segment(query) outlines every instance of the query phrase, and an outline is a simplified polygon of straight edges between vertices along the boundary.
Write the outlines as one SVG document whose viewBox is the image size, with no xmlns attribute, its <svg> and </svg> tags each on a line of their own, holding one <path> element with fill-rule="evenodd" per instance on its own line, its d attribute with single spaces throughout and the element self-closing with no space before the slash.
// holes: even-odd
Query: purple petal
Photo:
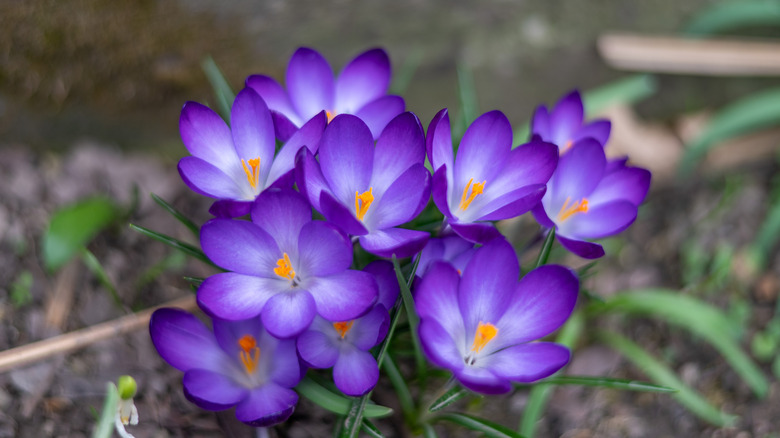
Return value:
<svg viewBox="0 0 780 438">
<path fill-rule="evenodd" d="M 637 207 L 629 201 L 616 201 L 609 203 L 592 207 L 585 213 L 578 214 L 568 219 L 561 227 L 561 233 L 567 236 L 578 238 L 585 238 L 596 239 L 616 234 L 626 229 L 636 219 L 637 213 Z"/>
<path fill-rule="evenodd" d="M 569 317 L 576 303 L 579 287 L 578 279 L 572 271 L 562 266 L 554 265 L 545 265 L 531 271 L 522 278 L 519 284 L 512 292 L 511 302 L 504 308 L 505 312 L 499 321 L 490 321 L 497 327 L 499 332 L 494 342 L 488 345 L 493 349 L 500 349 L 541 338 L 558 329 Z"/>
<path fill-rule="evenodd" d="M 187 102 L 183 107 L 180 119 L 180 133 L 183 141 L 190 154 L 212 164 L 221 169 L 229 169 L 233 166 L 240 166 L 240 162 L 234 147 L 230 130 L 223 120 L 215 112 L 203 105 L 193 102 Z"/>
<path fill-rule="evenodd" d="M 234 101 L 231 112 L 231 126 L 234 145 L 239 158 L 248 160 L 260 157 L 259 174 L 260 187 L 264 187 L 267 180 L 268 173 L 274 160 L 275 142 L 274 127 L 268 108 L 262 98 L 251 88 L 246 88 L 239 92 Z"/>
<path fill-rule="evenodd" d="M 365 122 L 371 132 L 373 139 L 378 138 L 384 129 L 392 119 L 403 112 L 405 108 L 405 102 L 403 98 L 393 95 L 383 96 L 368 103 L 357 111 L 355 115 Z"/>
<path fill-rule="evenodd" d="M 347 114 L 338 116 L 330 122 L 322 137 L 319 151 L 320 165 L 323 174 L 336 198 L 343 202 L 351 203 L 354 199 L 356 190 L 361 193 L 369 189 L 373 165 L 374 142 L 370 132 L 364 123 L 357 117 Z"/>
<path fill-rule="evenodd" d="M 549 205 L 559 208 L 564 205 L 565 201 L 570 198 L 571 202 L 575 202 L 590 195 L 604 175 L 604 170 L 606 166 L 606 160 L 603 147 L 592 139 L 585 139 L 575 144 L 568 152 L 561 156 L 558 167 L 549 184 L 550 201 Z M 558 213 L 548 212 L 554 214 Z"/>
<path fill-rule="evenodd" d="M 280 113 L 288 118 L 289 117 L 297 118 L 297 115 L 291 103 L 287 93 L 279 83 L 275 79 L 262 75 L 251 75 L 245 80 L 245 85 L 253 89 L 265 102 L 270 110 Z"/>
<path fill-rule="evenodd" d="M 438 112 L 429 125 L 426 140 L 426 148 L 428 157 L 434 171 L 438 170 L 441 166 L 446 166 L 451 172 L 454 167 L 454 158 L 450 123 L 447 109 L 445 108 Z"/>
<path fill-rule="evenodd" d="M 229 359 L 220 348 L 212 332 L 205 327 L 196 317 L 179 309 L 163 308 L 155 311 L 151 316 L 149 329 L 152 341 L 160 356 L 174 368 L 184 371 L 197 368 L 219 372 L 224 369 L 224 363 Z"/>
<path fill-rule="evenodd" d="M 625 200 L 630 202 L 637 206 L 642 203 L 648 191 L 650 184 L 651 176 L 650 172 L 644 169 L 631 167 L 625 167 L 607 174 L 588 198 L 590 205 L 604 204 L 616 200 Z"/>
<path fill-rule="evenodd" d="M 280 340 L 275 338 L 266 332 L 261 340 L 261 350 L 265 345 L 266 351 L 272 351 L 272 354 L 268 378 L 272 381 L 282 386 L 291 388 L 297 385 L 301 380 L 305 371 L 301 369 L 301 365 L 297 353 L 296 344 L 294 340 Z"/>
<path fill-rule="evenodd" d="M 320 199 L 320 194 L 324 191 L 330 191 L 329 187 L 322 174 L 319 163 L 315 160 L 314 155 L 306 148 L 301 148 L 296 155 L 296 164 L 295 175 L 297 184 L 301 193 L 305 195 L 314 209 L 321 212 Z"/>
<path fill-rule="evenodd" d="M 204 252 L 214 263 L 225 269 L 244 274 L 271 277 L 277 261 L 283 254 L 270 234 L 255 224 L 247 221 L 224 219 L 214 219 L 201 226 L 201 245 Z"/>
<path fill-rule="evenodd" d="M 309 119 L 322 110 L 334 111 L 334 80 L 333 73 L 327 61 L 316 51 L 306 48 L 299 48 L 293 55 L 288 66 L 286 77 L 286 83 L 290 98 L 301 120 L 298 124 Z"/>
<path fill-rule="evenodd" d="M 504 378 L 497 376 L 487 369 L 473 366 L 467 366 L 455 373 L 455 376 L 465 387 L 477 392 L 488 394 L 501 394 L 509 392 L 512 388 L 510 381 Z"/>
<path fill-rule="evenodd" d="M 378 380 L 379 374 L 379 370 L 375 359 L 370 353 L 353 348 L 344 348 L 333 368 L 333 378 L 336 385 L 344 394 L 356 397 L 362 396 L 374 388 Z"/>
<path fill-rule="evenodd" d="M 218 200 L 213 203 L 209 209 L 209 213 L 217 218 L 221 218 L 230 219 L 244 216 L 249 214 L 249 213 L 254 202 L 224 200 Z"/>
<path fill-rule="evenodd" d="M 410 221 L 414 218 L 420 204 L 423 200 L 427 201 L 430 197 L 430 174 L 423 164 L 415 164 L 402 174 L 382 194 L 380 199 L 375 200 L 364 217 L 364 221 L 369 229 L 384 229 L 394 227 Z"/>
<path fill-rule="evenodd" d="M 520 146 L 512 150 L 508 155 L 506 164 L 501 173 L 497 178 L 487 181 L 484 194 L 479 196 L 490 197 L 487 199 L 495 199 L 526 186 L 540 184 L 546 184 L 557 167 L 558 161 L 558 150 L 556 146 L 550 143 L 538 142 L 532 142 Z M 490 211 L 486 209 L 482 211 Z"/>
<path fill-rule="evenodd" d="M 390 75 L 390 63 L 387 53 L 381 49 L 373 49 L 359 55 L 343 68 L 336 82 L 336 102 L 335 109 L 340 113 L 354 113 L 367 103 L 384 95 L 389 87 Z"/>
<path fill-rule="evenodd" d="M 293 253 L 298 247 L 299 235 L 303 226 L 311 222 L 312 218 L 311 208 L 309 204 L 299 193 L 292 190 L 267 190 L 258 196 L 251 210 L 252 221 L 272 238 L 278 246 L 270 245 L 269 256 L 274 266 L 277 260 L 281 258 L 283 252 L 293 257 Z M 266 270 L 268 265 L 263 265 L 263 273 L 271 272 Z"/>
<path fill-rule="evenodd" d="M 556 238 L 561 244 L 565 248 L 569 251 L 581 257 L 588 259 L 594 259 L 602 257 L 605 253 L 602 246 L 598 244 L 581 240 L 566 238 L 556 234 Z"/>
<path fill-rule="evenodd" d="M 418 119 L 413 113 L 407 112 L 394 118 L 382 132 L 376 144 L 373 167 L 376 171 L 372 175 L 371 185 L 376 190 L 383 192 L 407 170 L 417 164 L 423 165 L 425 158 L 425 141 L 423 131 Z"/>
<path fill-rule="evenodd" d="M 324 111 L 317 114 L 292 135 L 284 145 L 274 159 L 267 181 L 267 185 L 271 185 L 284 174 L 295 168 L 295 155 L 303 147 L 307 147 L 311 153 L 316 153 L 319 146 L 319 141 L 327 123 L 327 118 Z"/>
<path fill-rule="evenodd" d="M 264 326 L 273 336 L 282 339 L 290 338 L 299 334 L 308 328 L 316 314 L 316 309 L 315 300 L 309 292 L 304 290 L 291 290 L 285 293 L 280 293 L 276 294 L 268 300 L 263 308 L 261 315 Z"/>
<path fill-rule="evenodd" d="M 536 184 L 523 187 L 494 200 L 481 208 L 482 212 L 489 212 L 478 218 L 481 221 L 490 221 L 507 219 L 519 216 L 529 211 L 540 203 L 546 191 L 546 186 L 543 184 Z"/>
<path fill-rule="evenodd" d="M 185 372 L 182 383 L 185 395 L 187 399 L 201 408 L 206 410 L 217 411 L 227 409 L 235 405 L 248 396 L 249 391 L 244 387 L 223 374 L 211 371 L 198 369 L 193 369 Z"/>
<path fill-rule="evenodd" d="M 450 218 L 454 218 L 449 208 L 448 193 L 447 195 L 449 183 L 447 177 L 448 169 L 447 165 L 443 165 L 434 172 L 432 187 L 432 196 L 435 204 L 445 217 Z"/>
<path fill-rule="evenodd" d="M 214 335 L 221 348 L 231 357 L 238 358 L 242 350 L 238 341 L 245 335 L 249 335 L 258 340 L 262 339 L 262 336 L 265 331 L 262 325 L 260 318 L 255 317 L 250 319 L 230 321 L 217 318 L 213 318 L 213 327 Z"/>
<path fill-rule="evenodd" d="M 232 273 L 220 273 L 207 278 L 199 287 L 197 297 L 199 306 L 210 315 L 229 320 L 238 320 L 251 318 L 259 315 L 266 303 L 277 291 L 281 282 L 277 280 Z"/>
<path fill-rule="evenodd" d="M 430 361 L 440 367 L 456 372 L 464 367 L 464 360 L 457 345 L 465 343 L 462 332 L 459 334 L 447 332 L 435 319 L 425 319 L 421 321 L 419 328 L 419 334 L 423 350 Z M 457 336 L 457 340 L 452 338 Z"/>
<path fill-rule="evenodd" d="M 490 223 L 474 223 L 468 224 L 450 223 L 450 226 L 454 232 L 463 238 L 471 242 L 484 244 L 493 240 L 501 236 L 501 233 Z"/>
<path fill-rule="evenodd" d="M 589 137 L 594 139 L 599 142 L 603 146 L 607 145 L 611 129 L 611 122 L 608 120 L 596 120 L 582 127 L 574 136 L 572 140 L 575 143 L 580 140 Z"/>
<path fill-rule="evenodd" d="M 410 257 L 420 251 L 425 245 L 430 237 L 429 233 L 421 231 L 397 228 L 389 228 L 387 229 L 374 231 L 366 235 L 360 236 L 360 243 L 364 250 L 381 257 L 391 257 L 394 255 L 398 258 Z"/>
<path fill-rule="evenodd" d="M 372 275 L 361 271 L 348 270 L 339 274 L 313 279 L 306 285 L 316 301 L 316 309 L 320 316 L 331 321 L 347 321 L 357 318 L 368 310 L 377 299 L 377 285 Z"/>
<path fill-rule="evenodd" d="M 331 339 L 323 333 L 319 331 L 310 329 L 300 335 L 297 339 L 297 349 L 302 359 L 315 368 L 331 368 L 335 364 L 339 354 L 339 350 L 337 346 L 332 344 Z"/>
<path fill-rule="evenodd" d="M 360 350 L 367 351 L 376 345 L 383 339 L 385 334 L 383 328 L 386 328 L 389 321 L 389 314 L 384 306 L 379 305 L 374 307 L 369 313 L 355 320 L 345 339 Z"/>
<path fill-rule="evenodd" d="M 545 141 L 552 141 L 549 112 L 546 106 L 540 105 L 536 109 L 532 119 L 531 130 L 532 135 L 537 135 Z"/>
<path fill-rule="evenodd" d="M 552 343 L 540 342 L 539 343 L 523 344 L 504 349 L 488 357 L 489 362 L 486 366 L 494 373 L 509 380 L 522 383 L 529 383 L 549 376 L 556 372 L 568 363 L 570 356 L 569 350 L 564 346 Z"/>
<path fill-rule="evenodd" d="M 391 309 L 394 305 L 400 292 L 400 288 L 391 262 L 383 260 L 375 260 L 367 265 L 362 271 L 372 273 L 377 283 L 378 287 L 378 295 L 377 304 L 381 304 L 387 309 Z"/>
<path fill-rule="evenodd" d="M 266 427 L 283 422 L 290 417 L 298 400 L 298 395 L 292 390 L 269 382 L 262 386 L 252 390 L 247 398 L 237 405 L 235 413 L 237 419 L 253 427 Z"/>
<path fill-rule="evenodd" d="M 544 208 L 543 204 L 541 203 L 532 209 L 532 213 L 535 219 L 542 227 L 549 228 L 554 228 L 555 224 L 548 217 Z"/>
<path fill-rule="evenodd" d="M 302 228 L 298 242 L 298 249 L 301 271 L 314 276 L 325 276 L 341 272 L 349 268 L 352 263 L 353 256 L 352 251 L 352 245 L 348 238 L 334 226 L 328 223 L 318 221 L 309 223 Z"/>
<path fill-rule="evenodd" d="M 328 220 L 348 234 L 353 235 L 363 235 L 368 233 L 368 231 L 361 221 L 360 222 L 348 207 L 342 204 L 327 191 L 321 191 L 320 196 L 319 203 L 323 214 Z"/>
<path fill-rule="evenodd" d="M 463 316 L 467 337 L 475 331 L 480 322 L 495 324 L 507 310 L 512 301 L 519 276 L 519 264 L 514 250 L 510 244 L 503 239 L 497 239 L 478 249 L 463 272 L 462 279 L 459 286 L 458 296 L 460 312 Z"/>
<path fill-rule="evenodd" d="M 574 140 L 573 136 L 582 125 L 584 114 L 583 104 L 578 90 L 574 90 L 563 98 L 557 103 L 550 116 L 550 120 L 552 139 L 550 141 L 562 148 L 566 146 L 567 142 Z"/>
<path fill-rule="evenodd" d="M 415 307 L 422 321 L 433 320 L 453 337 L 465 342 L 463 322 L 457 296 L 461 279 L 457 271 L 449 264 L 440 261 L 433 263 L 415 291 Z"/>
<path fill-rule="evenodd" d="M 498 111 L 493 111 L 484 114 L 475 120 L 467 129 L 461 141 L 455 163 L 453 189 L 459 197 L 469 180 L 473 178 L 474 183 L 490 180 L 501 172 L 506 163 L 512 146 L 512 131 L 510 123 L 504 114 Z"/>
<path fill-rule="evenodd" d="M 275 135 L 278 140 L 286 143 L 298 129 L 298 126 L 285 115 L 280 112 L 271 110 L 271 114 L 274 125 Z M 293 117 L 297 120 L 298 116 Z"/>
<path fill-rule="evenodd" d="M 178 164 L 178 170 L 184 182 L 197 193 L 207 196 L 219 199 L 246 199 L 250 200 L 254 199 L 253 193 L 246 192 L 232 178 L 219 168 L 202 159 L 197 157 L 189 156 L 181 159 Z"/>
</svg>

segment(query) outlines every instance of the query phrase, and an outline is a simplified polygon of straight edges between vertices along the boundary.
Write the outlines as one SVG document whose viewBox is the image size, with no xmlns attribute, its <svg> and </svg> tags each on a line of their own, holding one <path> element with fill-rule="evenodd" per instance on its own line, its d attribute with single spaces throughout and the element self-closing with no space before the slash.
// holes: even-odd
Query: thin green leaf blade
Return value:
<svg viewBox="0 0 780 438">
<path fill-rule="evenodd" d="M 707 153 L 721 142 L 733 137 L 780 124 L 780 88 L 775 88 L 751 95 L 729 105 L 716 114 L 712 119 L 703 133 L 687 146 L 680 164 L 680 174 L 685 175 L 690 174 L 696 165 Z"/>
<path fill-rule="evenodd" d="M 116 305 L 120 308 L 123 304 L 115 286 L 100 262 L 93 253 L 85 248 L 82 253 L 82 259 L 89 270 L 97 277 L 99 281 L 108 291 Z"/>
<path fill-rule="evenodd" d="M 463 398 L 464 397 L 472 393 L 460 385 L 457 385 L 451 389 L 444 394 L 433 402 L 429 408 L 429 412 L 435 412 L 440 410 Z"/>
<path fill-rule="evenodd" d="M 129 227 L 134 230 L 139 232 L 153 239 L 161 242 L 197 259 L 216 267 L 200 249 L 192 245 L 172 237 L 149 229 L 135 224 L 130 224 Z"/>
<path fill-rule="evenodd" d="M 444 420 L 484 434 L 486 436 L 492 438 L 522 438 L 522 435 L 508 428 L 475 416 L 459 413 L 450 412 L 436 415 L 433 419 L 436 421 Z"/>
<path fill-rule="evenodd" d="M 631 380 L 589 376 L 558 376 L 546 379 L 535 384 L 542 385 L 546 384 L 555 385 L 575 385 L 588 386 L 612 389 L 646 392 L 673 393 L 678 391 L 676 389 L 645 382 Z"/>
<path fill-rule="evenodd" d="M 60 268 L 66 263 L 93 239 L 99 232 L 113 223 L 120 216 L 120 210 L 116 204 L 107 198 L 96 197 L 80 201 L 63 208 L 53 214 L 43 238 L 43 252 L 44 264 L 47 270 L 52 271 Z"/>
<path fill-rule="evenodd" d="M 372 423 L 368 419 L 364 418 L 362 422 L 361 429 L 364 432 L 369 436 L 375 438 L 384 438 L 384 436 L 378 428 Z"/>
<path fill-rule="evenodd" d="M 225 121 L 229 124 L 232 104 L 235 98 L 235 94 L 221 71 L 214 60 L 210 55 L 202 60 L 201 65 L 214 91 L 217 101 L 217 111 Z"/>
<path fill-rule="evenodd" d="M 677 388 L 678 392 L 671 395 L 693 413 L 702 419 L 712 424 L 723 427 L 733 425 L 738 417 L 721 412 L 707 401 L 695 391 L 683 383 L 669 367 L 646 352 L 639 346 L 623 336 L 610 332 L 599 332 L 599 338 L 611 347 L 620 353 L 645 372 L 649 377 L 660 385 Z"/>
<path fill-rule="evenodd" d="M 195 223 L 174 207 L 166 201 L 157 195 L 151 192 L 151 196 L 155 202 L 168 212 L 175 218 L 179 221 L 193 233 L 196 237 L 199 236 L 200 229 Z"/>
<path fill-rule="evenodd" d="M 612 312 L 620 312 L 660 317 L 671 323 L 682 327 L 703 338 L 719 351 L 727 361 L 752 389 L 757 396 L 764 397 L 768 390 L 769 382 L 760 369 L 741 349 L 736 340 L 740 334 L 740 329 L 731 319 L 714 307 L 697 299 L 672 291 L 661 289 L 650 289 L 619 293 L 602 304 L 595 303 L 592 308 Z"/>
<path fill-rule="evenodd" d="M 691 36 L 707 36 L 739 29 L 761 26 L 778 26 L 780 22 L 780 2 L 773 0 L 738 0 L 740 1 L 719 2 L 705 9 L 694 17 L 686 27 L 684 33 Z"/>
<path fill-rule="evenodd" d="M 343 396 L 334 393 L 320 385 L 310 378 L 306 377 L 294 388 L 298 393 L 319 406 L 331 412 L 341 415 L 345 415 L 349 413 L 351 401 Z M 388 407 L 372 404 L 367 404 L 364 409 L 363 417 L 368 418 L 373 418 L 384 417 L 392 414 L 393 410 Z"/>
</svg>

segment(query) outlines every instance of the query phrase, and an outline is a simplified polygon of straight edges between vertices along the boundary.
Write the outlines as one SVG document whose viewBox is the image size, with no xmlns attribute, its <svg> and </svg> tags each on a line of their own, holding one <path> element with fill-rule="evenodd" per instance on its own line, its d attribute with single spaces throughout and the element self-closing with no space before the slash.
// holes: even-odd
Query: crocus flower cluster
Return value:
<svg viewBox="0 0 780 438">
<path fill-rule="evenodd" d="M 197 303 L 210 320 L 210 328 L 193 315 L 174 309 L 161 309 L 153 314 L 150 326 L 151 337 L 162 358 L 183 373 L 185 397 L 208 411 L 234 408 L 237 419 L 254 426 L 268 426 L 288 419 L 298 400 L 295 388 L 310 368 L 331 369 L 335 386 L 349 397 L 368 394 L 380 379 L 375 347 L 383 343 L 401 303 L 396 273 L 388 258 L 420 258 L 413 289 L 415 310 L 420 318 L 418 335 L 426 357 L 435 365 L 449 370 L 462 385 L 479 393 L 509 392 L 512 382 L 530 383 L 553 374 L 568 362 L 570 353 L 563 345 L 536 341 L 559 329 L 576 305 L 579 284 L 576 274 L 564 266 L 544 265 L 521 277 L 517 254 L 493 223 L 532 212 L 544 231 L 554 229 L 562 246 L 587 259 L 604 255 L 602 247 L 590 240 L 618 233 L 632 223 L 649 187 L 650 172 L 626 165 L 626 159 L 607 161 L 603 150 L 611 129 L 608 121 L 583 122 L 583 102 L 575 91 L 550 110 L 542 106 L 535 112 L 530 141 L 513 146 L 511 122 L 499 111 L 486 112 L 471 123 L 455 149 L 447 109 L 439 111 L 425 130 L 417 115 L 406 111 L 402 97 L 387 95 L 391 64 L 385 51 L 377 48 L 358 55 L 336 77 L 327 61 L 313 49 L 300 48 L 291 59 L 283 86 L 270 76 L 251 75 L 231 106 L 230 127 L 211 109 L 190 101 L 181 111 L 180 131 L 190 156 L 181 159 L 178 168 L 184 182 L 196 192 L 215 199 L 210 211 L 214 217 L 200 228 L 200 244 L 205 255 L 223 271 L 206 278 L 197 291 Z M 440 211 L 441 226 L 415 230 L 415 220 L 424 209 Z"/>
</svg>

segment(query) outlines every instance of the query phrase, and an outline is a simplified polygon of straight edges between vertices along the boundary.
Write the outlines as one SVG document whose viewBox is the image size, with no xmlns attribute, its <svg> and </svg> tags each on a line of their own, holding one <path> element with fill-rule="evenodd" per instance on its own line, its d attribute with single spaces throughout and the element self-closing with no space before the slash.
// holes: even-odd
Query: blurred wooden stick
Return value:
<svg viewBox="0 0 780 438">
<path fill-rule="evenodd" d="M 157 309 L 163 307 L 175 307 L 187 310 L 192 310 L 196 308 L 195 296 L 183 297 L 146 310 L 79 330 L 0 352 L 0 372 L 4 372 L 26 364 L 85 347 L 101 340 L 122 335 L 148 325 L 152 313 Z"/>
<path fill-rule="evenodd" d="M 775 76 L 780 75 L 780 42 L 715 39 L 697 39 L 674 37 L 663 37 L 622 34 L 606 34 L 598 38 L 598 51 L 608 64 L 619 69 L 666 73 L 678 73 L 704 75 L 716 75 Z"/>
</svg>

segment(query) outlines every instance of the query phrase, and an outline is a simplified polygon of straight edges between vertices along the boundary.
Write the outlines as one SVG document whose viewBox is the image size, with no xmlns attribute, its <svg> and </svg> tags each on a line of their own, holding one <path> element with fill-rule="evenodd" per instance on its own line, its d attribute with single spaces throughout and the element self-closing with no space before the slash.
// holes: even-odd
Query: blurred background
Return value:
<svg viewBox="0 0 780 438">
<path fill-rule="evenodd" d="M 216 98 L 202 64 L 210 56 L 236 92 L 248 75 L 262 73 L 282 80 L 289 58 L 298 46 L 320 50 L 337 72 L 359 52 L 378 46 L 388 50 L 394 70 L 393 86 L 426 126 L 439 108 L 452 108 L 465 122 L 492 108 L 504 111 L 521 135 L 537 104 L 551 105 L 574 87 L 584 92 L 589 116 L 609 117 L 614 125 L 608 153 L 630 156 L 632 163 L 654 171 L 653 189 L 634 226 L 623 236 L 606 241 L 609 255 L 585 279 L 586 290 L 608 302 L 626 292 L 664 289 L 715 311 L 729 327 L 727 348 L 706 337 L 707 324 L 691 328 L 665 310 L 619 310 L 592 324 L 627 335 L 695 393 L 685 401 L 664 395 L 569 387 L 556 391 L 536 430 L 537 436 L 696 436 L 777 437 L 780 429 L 780 360 L 780 315 L 775 312 L 780 281 L 780 262 L 776 251 L 780 228 L 780 180 L 777 176 L 780 129 L 780 1 L 652 0 L 633 2 L 619 0 L 367 1 L 213 1 L 5 0 L 0 3 L 0 351 L 88 327 L 189 294 L 190 284 L 181 277 L 207 277 L 211 269 L 126 227 L 129 221 L 196 245 L 193 235 L 148 197 L 153 192 L 201 224 L 210 201 L 189 192 L 180 181 L 174 165 L 186 152 L 178 136 L 179 111 L 188 99 L 215 107 Z M 135 436 L 252 436 L 228 415 L 206 413 L 187 403 L 180 391 L 180 375 L 159 360 L 143 328 L 32 365 L 9 363 L 0 375 L 0 436 L 89 436 L 108 381 L 127 373 L 138 379 L 141 422 Z M 616 343 L 584 332 L 576 342 L 572 373 L 654 381 L 671 386 Z M 290 423 L 276 430 L 279 436 L 323 436 L 335 419 L 304 400 Z M 478 407 L 513 429 L 530 398 L 521 390 L 502 401 L 484 400 Z M 45 242 L 75 224 L 86 227 L 54 257 Z M 523 243 L 533 223 L 522 220 L 505 226 L 512 238 Z M 388 436 L 405 436 L 400 417 L 381 425 Z M 579 269 L 586 263 L 559 252 L 559 260 Z M 669 302 L 669 309 L 689 303 Z"/>
</svg>

